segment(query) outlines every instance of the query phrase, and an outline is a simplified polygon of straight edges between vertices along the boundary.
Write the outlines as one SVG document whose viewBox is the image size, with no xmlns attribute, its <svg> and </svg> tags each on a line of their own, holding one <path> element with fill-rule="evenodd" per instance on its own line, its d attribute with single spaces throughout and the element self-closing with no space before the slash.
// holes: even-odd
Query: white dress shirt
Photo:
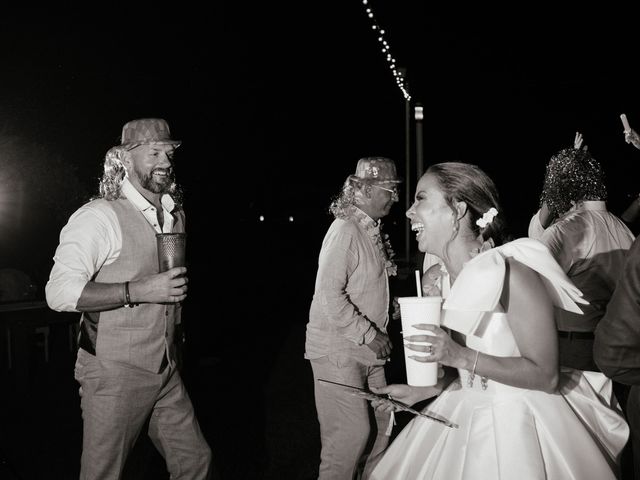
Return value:
<svg viewBox="0 0 640 480">
<path fill-rule="evenodd" d="M 77 311 L 77 303 L 85 286 L 103 266 L 111 263 L 117 259 L 122 247 L 122 233 L 115 211 L 100 202 L 89 202 L 73 213 L 60 233 L 60 241 L 54 256 L 54 264 L 48 281 L 45 287 L 47 299 L 51 308 L 57 311 Z M 140 194 L 132 184 L 125 178 L 122 185 L 122 193 L 143 215 L 157 233 L 172 233 L 174 220 L 171 214 L 175 206 L 171 196 L 164 194 L 161 199 L 164 219 L 162 229 L 158 222 L 156 208 Z"/>
<path fill-rule="evenodd" d="M 559 309 L 556 313 L 558 330 L 575 331 L 592 331 L 599 320 L 604 314 L 607 305 L 623 267 L 627 252 L 635 237 L 625 224 L 617 217 L 609 212 L 604 201 L 584 201 L 577 204 L 554 223 L 545 229 L 541 226 L 537 212 L 530 222 L 529 237 L 538 239 L 548 247 L 553 256 L 574 283 L 583 293 L 590 305 L 583 307 L 584 316 L 572 314 Z"/>
</svg>

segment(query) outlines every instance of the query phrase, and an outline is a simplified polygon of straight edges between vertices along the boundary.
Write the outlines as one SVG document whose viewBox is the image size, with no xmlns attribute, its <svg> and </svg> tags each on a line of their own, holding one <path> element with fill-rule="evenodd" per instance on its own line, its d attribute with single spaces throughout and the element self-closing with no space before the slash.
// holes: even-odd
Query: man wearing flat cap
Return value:
<svg viewBox="0 0 640 480">
<path fill-rule="evenodd" d="M 212 454 L 196 420 L 193 407 L 176 366 L 174 335 L 181 316 L 180 302 L 186 298 L 187 286 L 186 267 L 176 267 L 159 273 L 156 233 L 184 233 L 185 219 L 173 170 L 174 151 L 181 143 L 171 138 L 168 125 L 164 119 L 147 118 L 130 121 L 124 125 L 120 144 L 107 151 L 98 197 L 76 210 L 62 230 L 46 290 L 48 306 L 57 311 L 82 311 L 75 375 L 80 387 L 83 428 L 83 444 L 80 479 L 121 479 L 128 455 L 147 420 L 149 436 L 165 459 L 171 478 L 189 480 L 209 478 Z"/>
<path fill-rule="evenodd" d="M 388 215 L 393 204 L 398 201 L 398 179 L 394 162 L 385 157 L 366 157 L 358 161 L 355 174 L 347 177 L 341 192 L 329 208 L 335 218 L 326 234 L 321 248 L 315 288 L 306 333 L 305 358 L 310 360 L 314 377 L 315 402 L 320 428 L 322 449 L 319 480 L 350 480 L 361 471 L 363 480 L 367 478 L 388 444 L 391 420 L 388 414 L 375 412 L 375 427 L 370 426 L 370 418 L 374 413 L 365 399 L 354 395 L 346 389 L 320 380 L 362 387 L 381 387 L 386 385 L 384 365 L 390 354 L 392 346 L 386 331 L 389 306 L 389 275 L 395 275 L 396 268 L 388 239 L 381 231 L 381 219 Z"/>
</svg>

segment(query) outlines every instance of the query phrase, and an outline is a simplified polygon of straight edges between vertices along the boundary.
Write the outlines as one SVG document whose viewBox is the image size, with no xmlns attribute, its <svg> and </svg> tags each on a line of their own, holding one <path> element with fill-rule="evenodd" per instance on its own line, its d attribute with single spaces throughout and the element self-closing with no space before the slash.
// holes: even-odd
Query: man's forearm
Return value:
<svg viewBox="0 0 640 480">
<path fill-rule="evenodd" d="M 111 310 L 122 307 L 126 302 L 124 287 L 124 283 L 101 283 L 90 281 L 85 286 L 77 303 L 76 308 L 78 311 L 95 312 Z"/>
</svg>

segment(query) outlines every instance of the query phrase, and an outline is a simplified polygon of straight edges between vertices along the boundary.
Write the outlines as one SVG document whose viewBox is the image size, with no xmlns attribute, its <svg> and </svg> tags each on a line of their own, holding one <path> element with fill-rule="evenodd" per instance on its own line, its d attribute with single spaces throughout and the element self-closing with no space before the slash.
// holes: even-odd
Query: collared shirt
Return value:
<svg viewBox="0 0 640 480">
<path fill-rule="evenodd" d="M 620 277 L 613 295 L 607 307 L 606 313 L 595 330 L 594 359 L 599 368 L 609 377 L 619 382 L 632 385 L 640 385 L 640 236 L 631 247 L 625 267 Z"/>
<path fill-rule="evenodd" d="M 356 356 L 367 356 L 372 352 L 357 353 L 357 348 L 371 342 L 376 335 L 378 329 L 385 332 L 388 320 L 389 294 L 388 278 L 384 259 L 377 246 L 368 231 L 373 235 L 379 232 L 379 225 L 359 209 L 355 208 L 351 218 L 334 220 L 326 234 L 321 248 L 314 295 L 310 311 L 310 317 L 307 328 L 305 357 L 311 359 L 339 352 L 349 352 Z"/>
<path fill-rule="evenodd" d="M 45 288 L 47 300 L 51 309 L 58 311 L 77 311 L 76 306 L 85 286 L 103 266 L 111 263 L 117 259 L 122 247 L 122 232 L 115 211 L 101 202 L 89 202 L 78 209 L 71 217 L 60 233 L 60 241 L 54 256 L 54 264 Z M 122 185 L 122 193 L 144 216 L 157 233 L 172 233 L 174 220 L 171 213 L 176 206 L 169 194 L 161 197 L 164 220 L 162 229 L 158 222 L 156 208 L 140 194 L 126 178 Z"/>
<path fill-rule="evenodd" d="M 634 240 L 634 235 L 619 218 L 607 211 L 605 201 L 585 201 L 579 203 L 546 229 L 542 228 L 538 219 L 539 211 L 532 219 L 529 231 L 529 237 L 538 239 L 548 247 L 553 256 L 574 283 L 582 292 L 589 305 L 581 306 L 584 315 L 577 315 L 560 309 L 556 310 L 556 322 L 559 330 L 588 332 L 593 330 L 603 315 L 625 261 L 627 252 Z"/>
</svg>

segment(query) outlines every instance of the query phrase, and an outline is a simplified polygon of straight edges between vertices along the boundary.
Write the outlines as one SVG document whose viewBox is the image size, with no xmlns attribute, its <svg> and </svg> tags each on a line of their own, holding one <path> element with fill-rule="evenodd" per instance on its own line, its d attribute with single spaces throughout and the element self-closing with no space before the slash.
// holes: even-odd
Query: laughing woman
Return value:
<svg viewBox="0 0 640 480">
<path fill-rule="evenodd" d="M 484 172 L 474 165 L 452 162 L 432 165 L 418 182 L 414 203 L 407 212 L 421 250 L 443 259 L 452 286 L 443 305 L 442 327 L 418 324 L 425 334 L 405 338 L 406 346 L 415 352 L 417 361 L 435 361 L 458 370 L 459 377 L 445 388 L 442 383 L 434 387 L 388 386 L 375 391 L 409 404 L 437 396 L 428 409 L 460 426 L 452 428 L 418 416 L 406 426 L 388 449 L 372 475 L 372 479 L 514 479 L 603 480 L 616 478 L 620 453 L 628 437 L 628 426 L 617 408 L 612 406 L 611 383 L 602 373 L 559 368 L 557 338 L 553 314 L 554 307 L 580 313 L 581 293 L 570 281 L 544 246 L 535 240 L 525 238 L 502 244 L 504 227 L 503 216 L 494 184 Z M 394 409 L 390 402 L 372 401 L 377 411 Z M 416 344 L 428 340 L 432 346 Z"/>
</svg>

